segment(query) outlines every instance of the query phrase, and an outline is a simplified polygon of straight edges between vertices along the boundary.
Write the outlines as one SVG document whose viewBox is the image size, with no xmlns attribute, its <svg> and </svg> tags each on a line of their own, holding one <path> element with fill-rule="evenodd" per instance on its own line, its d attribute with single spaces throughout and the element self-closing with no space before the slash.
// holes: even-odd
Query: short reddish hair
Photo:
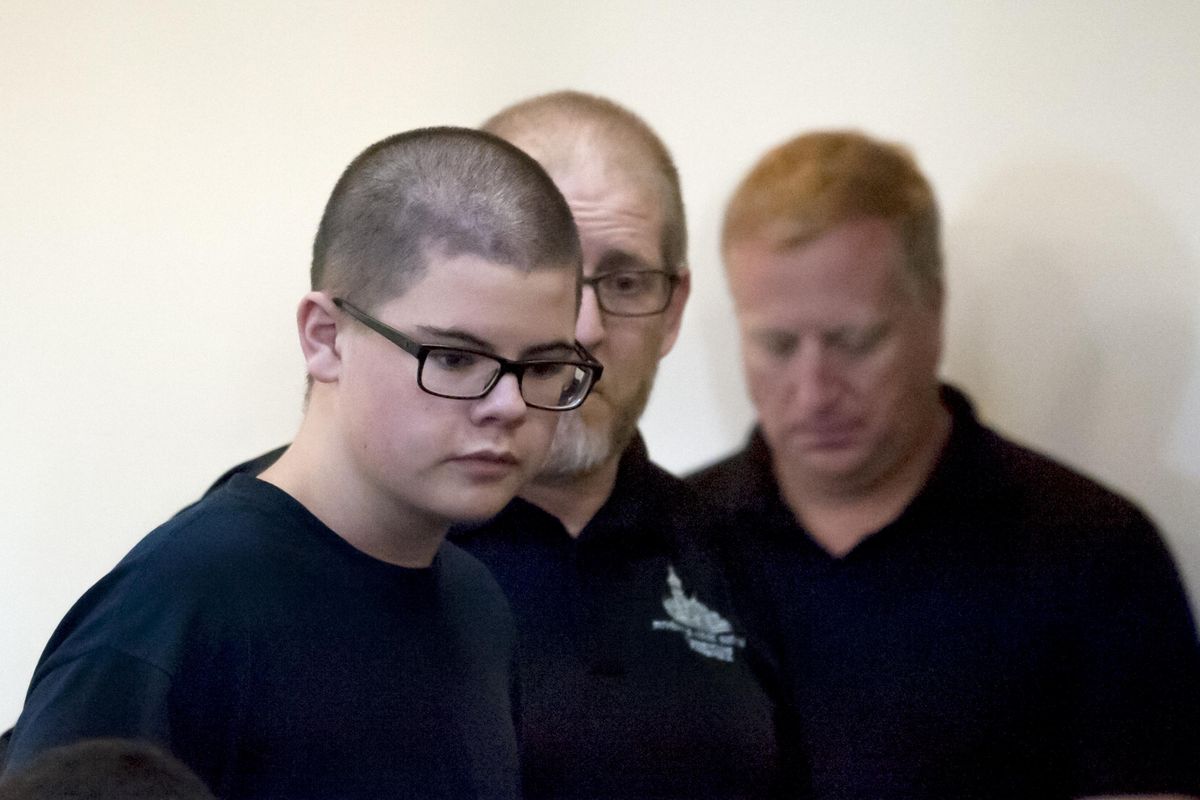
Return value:
<svg viewBox="0 0 1200 800">
<path fill-rule="evenodd" d="M 766 239 L 782 250 L 815 239 L 841 224 L 862 218 L 879 217 L 892 221 L 907 253 L 907 266 L 923 287 L 940 293 L 942 274 L 939 213 L 931 186 L 908 151 L 899 145 L 878 141 L 855 131 L 819 131 L 799 135 L 765 154 L 736 188 L 726 210 L 722 236 L 722 251 L 727 257 L 732 244 L 749 239 Z"/>
</svg>

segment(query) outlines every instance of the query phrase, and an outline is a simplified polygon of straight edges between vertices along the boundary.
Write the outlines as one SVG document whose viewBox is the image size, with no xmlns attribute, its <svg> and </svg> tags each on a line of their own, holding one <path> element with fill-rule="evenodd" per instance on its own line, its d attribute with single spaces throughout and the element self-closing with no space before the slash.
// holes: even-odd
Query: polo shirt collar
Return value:
<svg viewBox="0 0 1200 800">
<path fill-rule="evenodd" d="M 663 511 L 664 499 L 670 495 L 665 484 L 670 478 L 650 462 L 644 441 L 637 433 L 620 458 L 616 480 L 611 494 L 575 541 L 581 546 L 616 546 L 629 553 L 645 549 L 656 550 L 671 539 L 668 529 L 669 522 Z M 523 536 L 544 536 L 556 539 L 566 539 L 569 535 L 558 519 L 533 503 L 517 496 L 494 517 L 482 523 L 455 526 L 455 538 L 482 536 L 500 530 Z"/>
<path fill-rule="evenodd" d="M 947 383 L 941 386 L 941 400 L 951 413 L 951 433 L 925 485 L 897 519 L 863 541 L 860 546 L 893 528 L 906 527 L 913 517 L 928 508 L 943 510 L 950 508 L 967 509 L 980 507 L 1002 501 L 1006 490 L 994 480 L 999 473 L 998 452 L 994 446 L 995 436 L 979 422 L 971 402 L 961 391 Z M 745 509 L 775 530 L 794 529 L 798 522 L 783 498 L 773 471 L 771 454 L 760 427 L 756 426 L 743 452 L 745 481 L 758 489 L 747 493 Z"/>
</svg>

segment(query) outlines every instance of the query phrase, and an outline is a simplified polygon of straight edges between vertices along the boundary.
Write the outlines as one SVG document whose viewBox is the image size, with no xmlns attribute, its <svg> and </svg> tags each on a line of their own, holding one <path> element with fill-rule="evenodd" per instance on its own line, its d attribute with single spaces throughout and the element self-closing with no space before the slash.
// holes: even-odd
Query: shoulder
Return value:
<svg viewBox="0 0 1200 800">
<path fill-rule="evenodd" d="M 1139 595 L 1186 609 L 1186 596 L 1175 561 L 1155 524 L 1137 504 L 1088 475 L 1040 452 L 1007 439 L 989 428 L 977 425 L 965 454 L 947 465 L 960 474 L 973 473 L 970 478 L 952 476 L 935 495 L 965 511 L 966 517 L 951 515 L 950 519 L 969 520 L 994 557 L 1014 559 L 1033 574 L 1058 583 L 1064 594 L 1082 605 L 1130 600 Z M 952 492 L 964 489 L 959 498 L 945 500 L 947 485 Z"/>
<path fill-rule="evenodd" d="M 165 586 L 172 586 L 176 595 L 214 582 L 252 555 L 254 538 L 252 531 L 262 525 L 261 515 L 241 501 L 231 499 L 222 492 L 195 503 L 149 533 L 123 558 L 104 580 L 114 585 L 138 593 L 158 592 Z"/>
<path fill-rule="evenodd" d="M 481 561 L 454 542 L 448 540 L 443 542 L 438 551 L 441 572 L 440 578 L 454 588 L 484 593 L 500 590 L 490 573 Z"/>
<path fill-rule="evenodd" d="M 734 562 L 744 559 L 774 559 L 770 554 L 780 542 L 789 547 L 797 541 L 795 521 L 789 509 L 782 503 L 774 476 L 770 453 L 760 429 L 755 428 L 742 449 L 687 476 L 685 480 L 696 498 L 696 513 L 706 518 L 705 533 L 728 571 Z"/>
<path fill-rule="evenodd" d="M 671 514 L 681 515 L 688 520 L 703 495 L 684 479 L 668 471 L 653 461 L 647 460 L 639 472 L 636 482 L 629 482 L 618 488 L 627 492 L 635 492 L 652 501 L 662 504 Z"/>
<path fill-rule="evenodd" d="M 1030 524 L 1052 528 L 1064 535 L 1114 536 L 1124 532 L 1128 535 L 1157 539 L 1157 533 L 1152 522 L 1138 505 L 1099 481 L 1045 454 L 1014 442 L 987 428 L 981 427 L 977 433 L 984 479 L 992 481 L 994 504 L 998 512 L 1023 516 Z"/>
<path fill-rule="evenodd" d="M 499 584 L 481 561 L 452 542 L 446 540 L 440 547 L 435 565 L 438 583 L 438 601 L 456 629 L 472 632 L 472 637 L 497 649 L 497 653 L 511 653 L 516 641 L 516 627 L 509 603 Z"/>
<path fill-rule="evenodd" d="M 715 509 L 703 492 L 684 479 L 668 471 L 650 459 L 639 441 L 637 448 L 632 446 L 623 459 L 620 474 L 606 506 L 606 510 L 619 510 L 619 517 L 635 521 L 640 529 L 635 532 L 642 547 L 649 549 L 652 542 L 657 542 L 664 555 L 684 556 L 703 547 L 710 537 Z M 645 530 L 650 525 L 654 530 Z"/>
<path fill-rule="evenodd" d="M 59 648 L 61 657 L 71 658 L 94 647 L 113 646 L 158 665 L 164 662 L 153 654 L 169 647 L 169 643 L 234 623 L 242 616 L 238 610 L 253 597 L 270 568 L 267 541 L 273 538 L 270 526 L 282 524 L 249 496 L 240 497 L 223 490 L 187 508 L 146 536 L 109 572 L 77 601 L 57 630 L 46 652 Z"/>
<path fill-rule="evenodd" d="M 276 488 L 245 476 L 233 481 L 183 510 L 148 535 L 131 550 L 120 565 L 145 577 L 158 575 L 184 581 L 188 585 L 216 582 L 227 577 L 238 580 L 250 580 L 273 551 L 288 549 L 296 544 L 290 533 L 306 526 L 303 509 Z"/>
<path fill-rule="evenodd" d="M 216 479 L 206 491 L 205 496 L 209 495 L 226 484 L 236 475 L 245 475 L 253 477 L 257 476 L 263 472 L 280 458 L 289 445 L 284 445 L 254 458 L 234 466 L 229 469 Z"/>
<path fill-rule="evenodd" d="M 1046 455 L 984 429 L 981 436 L 997 488 L 990 510 L 998 527 L 992 532 L 1021 548 L 1025 599 L 1055 625 L 1057 657 L 1071 666 L 1080 725 L 1077 752 L 1092 762 L 1092 781 L 1119 774 L 1136 764 L 1140 781 L 1153 774 L 1196 776 L 1194 754 L 1200 723 L 1196 677 L 1200 668 L 1200 648 L 1186 590 L 1174 559 L 1155 525 L 1137 504 L 1089 476 Z M 1077 792 L 1081 795 L 1106 794 L 1113 788 L 1103 783 Z M 1127 775 L 1115 780 L 1130 783 Z"/>
<path fill-rule="evenodd" d="M 507 602 L 500 586 L 483 562 L 454 542 L 444 541 L 438 552 L 438 578 L 443 588 L 443 592 L 450 594 L 457 600 L 481 607 L 489 607 L 503 613 L 507 612 Z"/>
<path fill-rule="evenodd" d="M 740 495 L 753 488 L 761 477 L 765 465 L 769 469 L 769 456 L 760 432 L 756 428 L 743 448 L 686 476 L 685 480 L 696 492 L 711 498 L 724 498 Z"/>
<path fill-rule="evenodd" d="M 1093 478 L 1041 452 L 1014 441 L 980 421 L 969 398 L 952 386 L 943 386 L 943 400 L 954 418 L 952 432 L 939 464 L 924 493 L 939 505 L 967 508 L 997 525 L 1049 533 L 1063 544 L 1079 543 L 1078 538 L 1097 539 L 1129 531 L 1140 537 L 1158 537 L 1151 522 L 1134 503 Z"/>
<path fill-rule="evenodd" d="M 742 449 L 687 476 L 686 482 L 699 499 L 699 505 L 711 518 L 710 530 L 715 530 L 722 548 L 735 544 L 734 540 L 744 539 L 745 529 L 764 530 L 786 529 L 790 536 L 792 525 L 790 513 L 781 512 L 778 486 L 775 480 L 770 452 L 760 428 L 754 428 Z"/>
</svg>

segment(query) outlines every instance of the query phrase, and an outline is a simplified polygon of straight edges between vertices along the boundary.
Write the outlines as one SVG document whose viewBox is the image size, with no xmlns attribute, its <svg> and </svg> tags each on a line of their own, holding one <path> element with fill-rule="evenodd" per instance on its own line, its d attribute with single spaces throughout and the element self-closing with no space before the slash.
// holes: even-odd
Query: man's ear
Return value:
<svg viewBox="0 0 1200 800">
<path fill-rule="evenodd" d="M 328 383 L 335 382 L 340 374 L 341 362 L 338 340 L 338 323 L 340 313 L 328 295 L 322 292 L 313 291 L 305 295 L 300 302 L 297 312 L 297 326 L 302 350 L 309 375 L 316 382 Z"/>
<path fill-rule="evenodd" d="M 679 333 L 684 307 L 690 293 L 690 272 L 686 267 L 682 267 L 677 274 L 678 277 L 674 288 L 670 303 L 664 313 L 664 320 L 665 330 L 660 349 L 659 358 L 664 357 L 672 348 Z"/>
</svg>

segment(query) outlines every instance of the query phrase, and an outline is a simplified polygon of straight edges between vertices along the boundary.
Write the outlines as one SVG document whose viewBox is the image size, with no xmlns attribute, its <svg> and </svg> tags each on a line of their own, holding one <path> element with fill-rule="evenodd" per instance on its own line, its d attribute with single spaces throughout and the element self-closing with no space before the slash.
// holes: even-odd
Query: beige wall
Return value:
<svg viewBox="0 0 1200 800">
<path fill-rule="evenodd" d="M 472 124 L 518 97 L 567 86 L 609 94 L 644 114 L 676 152 L 691 216 L 694 291 L 680 344 L 665 364 L 644 425 L 653 453 L 671 469 L 690 469 L 738 445 L 751 422 L 714 237 L 724 199 L 736 179 L 764 148 L 803 128 L 851 125 L 910 143 L 943 198 L 949 259 L 948 375 L 972 392 L 986 418 L 1139 498 L 1162 524 L 1196 595 L 1200 587 L 1200 192 L 1200 6 L 1193 2 L 866 2 L 848 10 L 816 2 L 596 2 L 62 2 L 7 0 L 0 15 L 0 381 L 0 728 L 14 720 L 37 655 L 68 605 L 149 529 L 195 497 L 224 467 L 289 439 L 298 419 L 303 380 L 291 313 L 305 285 L 308 248 L 324 199 L 347 160 L 385 134 L 426 124 Z"/>
</svg>

